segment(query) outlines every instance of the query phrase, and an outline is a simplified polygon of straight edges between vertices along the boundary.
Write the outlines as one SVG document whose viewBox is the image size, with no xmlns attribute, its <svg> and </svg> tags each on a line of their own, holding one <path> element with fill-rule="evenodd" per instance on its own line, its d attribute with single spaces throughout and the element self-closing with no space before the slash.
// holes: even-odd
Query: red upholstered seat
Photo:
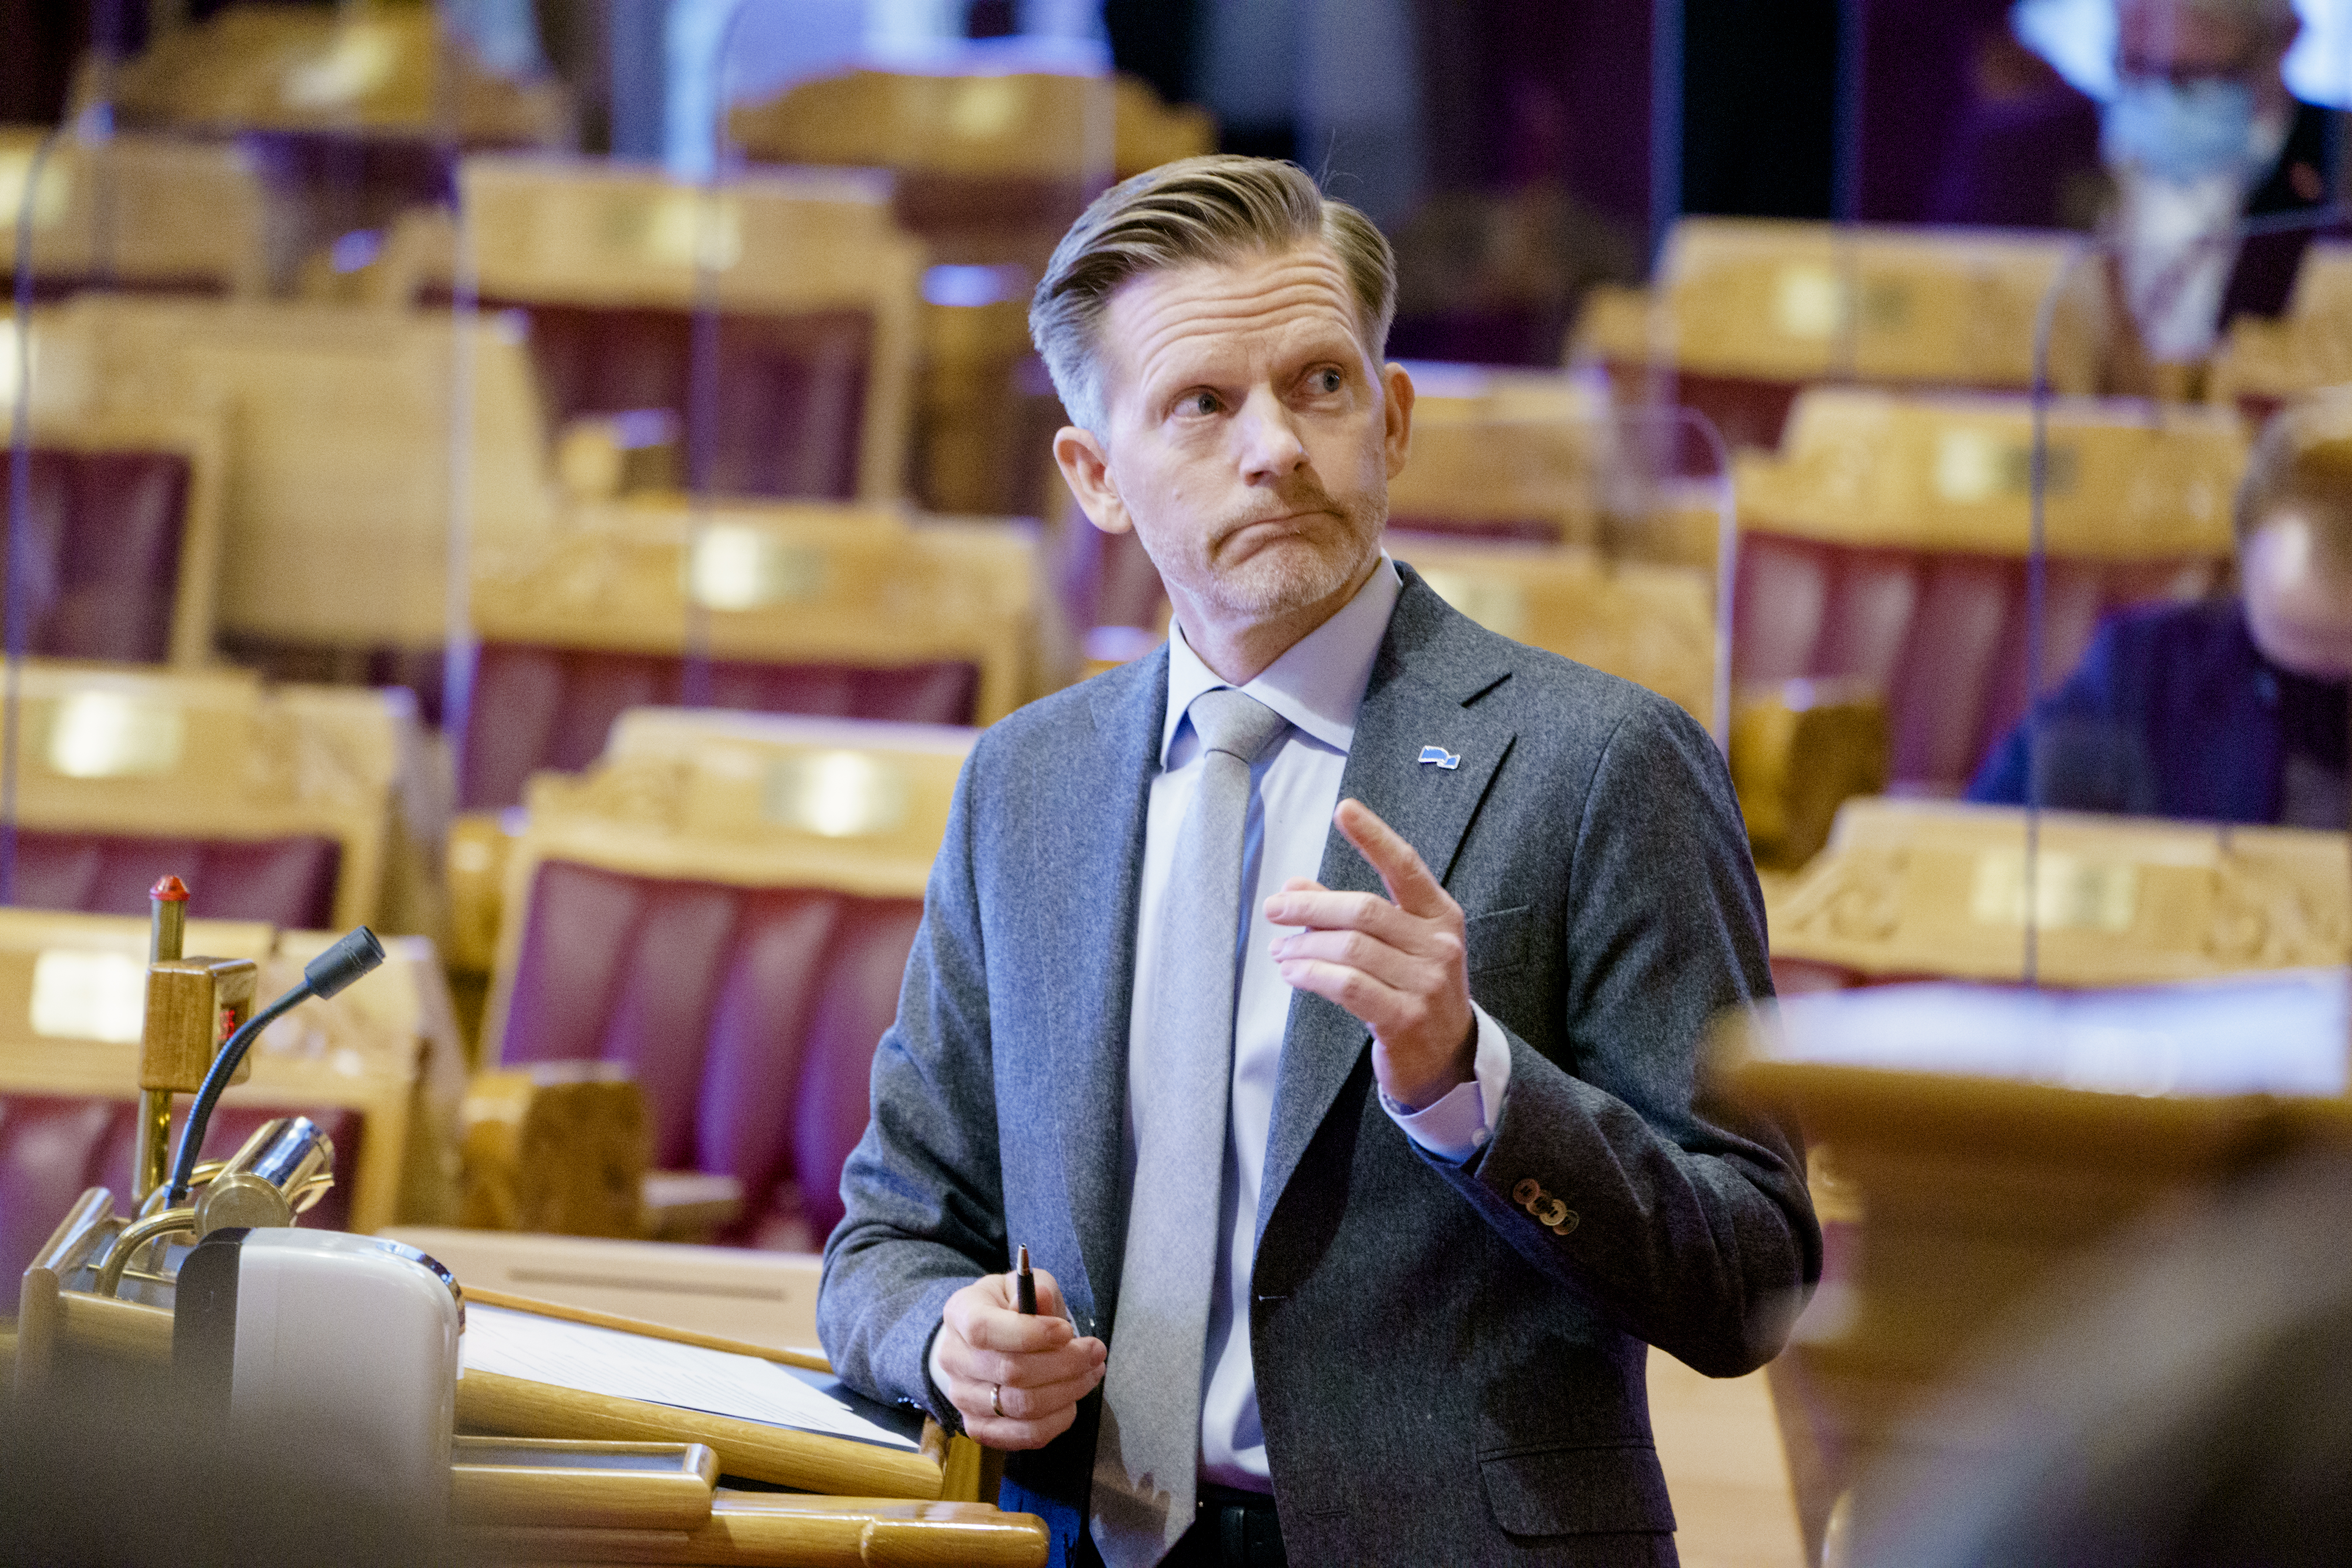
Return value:
<svg viewBox="0 0 2352 1568">
<path fill-rule="evenodd" d="M 157 451 L 36 448 L 31 455 L 28 652 L 54 658 L 158 664 L 168 659 L 190 481 L 189 462 L 182 454 Z"/>
<path fill-rule="evenodd" d="M 492 808 L 519 803 L 529 773 L 539 769 L 579 770 L 601 754 L 613 722 L 625 709 L 640 706 L 685 706 L 957 725 L 972 723 L 979 689 L 978 669 L 963 661 L 869 668 L 712 661 L 703 666 L 699 690 L 688 688 L 694 669 L 678 657 L 487 643 L 479 651 L 466 737 L 462 803 L 467 808 Z"/>
<path fill-rule="evenodd" d="M 2025 563 L 2013 557 L 1863 548 L 1753 532 L 1741 539 L 1734 626 L 1734 676 L 1738 681 L 1778 682 L 1800 678 L 1853 677 L 1886 692 L 1892 738 L 1891 779 L 1896 786 L 1955 794 L 2023 710 L 2028 622 Z M 2056 681 L 2079 660 L 2099 616 L 2119 606 L 2200 591 L 2211 574 L 2210 562 L 2121 563 L 2052 560 L 2045 577 L 2044 680 Z"/>
<path fill-rule="evenodd" d="M 544 1060 L 596 1059 L 626 1063 L 646 1090 L 656 1165 L 732 1174 L 742 1183 L 747 1208 L 737 1239 L 772 1236 L 797 1213 L 808 1228 L 798 1245 L 817 1246 L 840 1217 L 839 1171 L 867 1122 L 870 1061 L 896 1011 L 898 989 L 921 910 L 919 900 L 867 899 L 820 889 L 746 888 L 644 878 L 555 860 L 541 865 L 531 890 L 500 1056 L 509 1066 Z"/>
<path fill-rule="evenodd" d="M 709 429 L 702 428 L 692 384 L 697 321 L 686 311 L 512 302 L 530 318 L 532 353 L 551 423 L 557 427 L 577 416 L 664 408 L 682 418 L 689 479 L 697 458 L 709 464 L 703 481 L 711 491 L 735 496 L 848 500 L 856 495 L 873 322 L 863 311 L 840 310 L 772 316 L 730 314 L 715 317 L 705 348 L 715 356 Z"/>
<path fill-rule="evenodd" d="M 14 1283 L 75 1198 L 88 1186 L 103 1184 L 115 1193 L 117 1212 L 128 1212 L 136 1133 L 135 1100 L 0 1093 L 0 1278 Z M 344 1184 L 357 1168 L 362 1126 L 358 1112 L 343 1109 L 282 1110 L 239 1105 L 221 1107 L 211 1120 L 202 1152 L 206 1158 L 226 1156 L 271 1116 L 308 1114 L 332 1140 L 341 1180 L 303 1219 L 304 1226 L 336 1230 L 348 1224 L 349 1200 Z"/>
<path fill-rule="evenodd" d="M 144 915 L 149 911 L 148 889 L 164 873 L 182 876 L 194 890 L 191 911 L 200 918 L 258 921 L 298 931 L 331 928 L 341 847 L 333 839 L 311 835 L 253 841 L 151 837 L 20 828 L 17 837 L 15 901 L 24 907 L 88 913 Z"/>
</svg>

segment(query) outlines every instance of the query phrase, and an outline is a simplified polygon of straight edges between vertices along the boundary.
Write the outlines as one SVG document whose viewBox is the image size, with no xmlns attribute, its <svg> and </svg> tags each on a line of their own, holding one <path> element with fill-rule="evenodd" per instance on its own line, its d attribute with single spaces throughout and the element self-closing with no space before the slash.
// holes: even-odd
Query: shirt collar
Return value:
<svg viewBox="0 0 2352 1568">
<path fill-rule="evenodd" d="M 1355 718 L 1402 586 L 1394 563 L 1383 551 L 1378 566 L 1348 604 L 1240 689 L 1318 741 L 1343 753 L 1351 748 Z M 1168 700 L 1160 760 L 1164 770 L 1192 701 L 1202 692 L 1232 685 L 1212 671 L 1189 646 L 1179 625 L 1171 622 Z"/>
</svg>

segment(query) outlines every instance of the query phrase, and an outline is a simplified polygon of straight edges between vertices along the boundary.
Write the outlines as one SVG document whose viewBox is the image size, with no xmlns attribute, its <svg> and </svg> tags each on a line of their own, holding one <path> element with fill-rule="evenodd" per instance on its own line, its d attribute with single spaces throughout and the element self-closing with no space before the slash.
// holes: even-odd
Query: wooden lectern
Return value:
<svg viewBox="0 0 2352 1568">
<path fill-rule="evenodd" d="M 2152 1009 L 2279 1008 L 2296 1018 L 2290 1050 L 2233 1047 L 2228 1061 L 2138 1049 L 2109 1016 L 2066 1035 L 2067 1008 L 2133 1006 L 2134 994 L 2068 994 L 1957 986 L 1898 987 L 1790 999 L 1781 1026 L 1743 1021 L 1720 1040 L 1721 1064 L 1745 1094 L 1786 1107 L 1803 1125 L 1832 1223 L 1829 1272 L 1772 1374 L 1810 1557 L 1820 1563 L 1835 1501 L 1900 1445 L 1915 1458 L 1921 1433 L 1905 1419 L 1953 1394 L 1983 1331 L 2014 1303 L 2084 1258 L 2126 1223 L 2305 1145 L 2352 1142 L 2352 1100 L 2345 1096 L 2344 987 L 2336 973 L 2301 973 L 2161 987 L 2139 994 Z M 1982 1020 L 1907 1031 L 1895 1010 L 1908 1005 L 1924 1014 L 1983 1005 Z M 1807 1010 L 1873 1010 L 1854 1026 L 1816 1028 Z M 2044 1030 L 2032 1021 L 2041 1008 L 2063 1016 Z M 1948 1451 L 1964 1452 L 1968 1435 L 1951 1432 Z M 2026 1025 L 2003 1028 L 1994 1008 Z"/>
</svg>

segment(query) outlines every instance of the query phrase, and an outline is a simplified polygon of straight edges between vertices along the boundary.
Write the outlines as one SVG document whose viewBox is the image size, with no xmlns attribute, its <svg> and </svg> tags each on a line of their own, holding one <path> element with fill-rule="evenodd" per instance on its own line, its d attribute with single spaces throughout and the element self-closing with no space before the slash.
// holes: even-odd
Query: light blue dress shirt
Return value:
<svg viewBox="0 0 2352 1568">
<path fill-rule="evenodd" d="M 1281 1051 L 1292 994 L 1270 955 L 1273 941 L 1292 930 L 1266 921 L 1264 901 L 1291 879 L 1318 879 L 1361 700 L 1402 585 L 1386 555 L 1350 603 L 1241 689 L 1289 721 L 1289 728 L 1255 763 L 1242 882 L 1248 907 L 1239 958 L 1234 1046 L 1222 1200 L 1224 1235 L 1211 1305 L 1202 1403 L 1201 1476 L 1223 1485 L 1262 1491 L 1271 1489 L 1249 1342 L 1249 1295 L 1259 1195 Z M 1229 685 L 1200 660 L 1177 627 L 1171 635 L 1169 700 L 1162 738 L 1162 770 L 1150 786 L 1139 906 L 1129 1050 L 1149 1039 L 1157 1014 L 1159 935 L 1180 827 L 1198 784 L 1200 746 L 1186 710 L 1202 692 Z M 1489 1140 L 1510 1078 L 1508 1043 L 1497 1024 L 1475 1006 L 1475 1077 L 1428 1107 L 1407 1108 L 1381 1094 L 1381 1105 L 1407 1135 L 1437 1157 L 1464 1162 Z M 934 1384 L 945 1388 L 935 1338 L 929 1365 Z M 1132 1105 L 1125 1109 L 1128 1159 L 1134 1159 Z"/>
<path fill-rule="evenodd" d="M 1349 604 L 1241 689 L 1289 721 L 1290 728 L 1256 761 L 1242 882 L 1247 902 L 1242 945 L 1223 1200 L 1225 1236 L 1212 1301 L 1203 1394 L 1201 1474 L 1204 1479 L 1255 1490 L 1268 1490 L 1268 1469 L 1249 1344 L 1249 1294 L 1257 1210 L 1281 1050 L 1292 994 L 1270 953 L 1273 942 L 1291 930 L 1267 921 L 1263 904 L 1291 878 L 1318 879 L 1362 698 L 1402 585 L 1386 556 Z M 1161 770 L 1150 792 L 1137 933 L 1130 1051 L 1149 1037 L 1156 1016 L 1160 920 L 1171 876 L 1175 842 L 1199 779 L 1200 745 L 1186 715 L 1190 703 L 1203 692 L 1227 685 L 1190 648 L 1179 628 L 1172 630 Z M 1480 1010 L 1473 1079 L 1428 1107 L 1408 1109 L 1381 1095 L 1384 1110 L 1422 1146 L 1444 1159 L 1466 1160 L 1489 1138 L 1507 1085 L 1510 1056 L 1504 1033 Z"/>
</svg>

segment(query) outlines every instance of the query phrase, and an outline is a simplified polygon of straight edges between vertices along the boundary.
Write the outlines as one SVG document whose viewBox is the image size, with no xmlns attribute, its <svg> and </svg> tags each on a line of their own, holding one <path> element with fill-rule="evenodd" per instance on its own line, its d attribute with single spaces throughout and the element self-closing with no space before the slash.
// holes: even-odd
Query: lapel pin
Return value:
<svg viewBox="0 0 2352 1568">
<path fill-rule="evenodd" d="M 1422 764 L 1433 764 L 1442 770 L 1448 771 L 1458 769 L 1462 759 L 1459 754 L 1450 752 L 1438 745 L 1426 745 L 1421 749 L 1417 761 Z"/>
</svg>

